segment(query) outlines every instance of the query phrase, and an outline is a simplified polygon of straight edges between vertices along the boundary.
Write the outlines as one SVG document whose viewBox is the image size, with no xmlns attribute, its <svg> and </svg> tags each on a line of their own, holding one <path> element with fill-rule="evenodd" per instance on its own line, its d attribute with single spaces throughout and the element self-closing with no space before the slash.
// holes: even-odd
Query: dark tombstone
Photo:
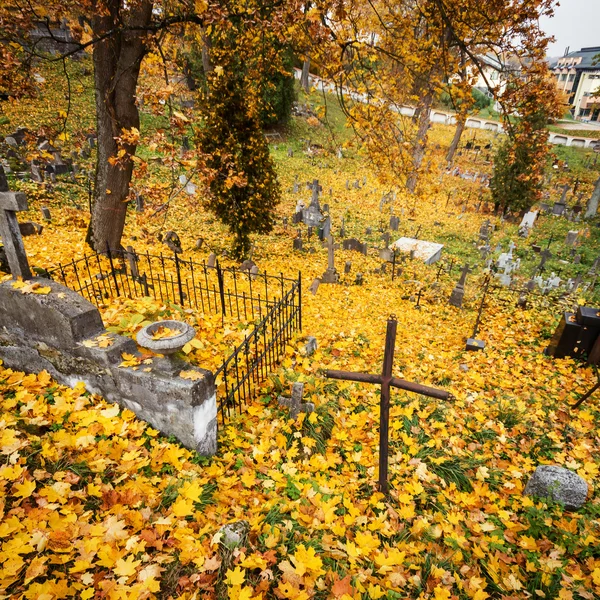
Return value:
<svg viewBox="0 0 600 600">
<path fill-rule="evenodd" d="M 398 216 L 394 215 L 390 216 L 390 229 L 393 231 L 398 231 L 399 227 L 400 220 Z"/>
<path fill-rule="evenodd" d="M 50 222 L 51 220 L 51 214 L 49 209 L 45 206 L 44 205 L 41 209 L 41 212 L 43 217 L 45 221 Z"/>
<path fill-rule="evenodd" d="M 548 346 L 545 350 L 545 354 L 557 358 L 564 358 L 568 356 L 573 356 L 582 330 L 582 325 L 577 322 L 573 313 L 565 312 L 562 317 L 560 322 Z"/>
<path fill-rule="evenodd" d="M 179 253 L 183 252 L 180 239 L 177 233 L 173 231 L 167 231 L 164 236 L 162 240 L 165 245 L 175 253 Z"/>
<path fill-rule="evenodd" d="M 30 169 L 32 181 L 39 183 L 43 182 L 43 176 L 39 166 L 35 164 L 32 163 Z"/>
<path fill-rule="evenodd" d="M 366 235 L 371 235 L 372 233 L 372 229 L 371 227 L 367 227 L 366 230 Z"/>
<path fill-rule="evenodd" d="M 342 245 L 343 250 L 350 250 L 360 252 L 366 255 L 367 253 L 367 245 L 362 243 L 356 238 L 352 238 L 343 240 Z"/>
<path fill-rule="evenodd" d="M 19 223 L 19 229 L 22 236 L 25 237 L 33 235 L 40 235 L 43 230 L 43 226 L 37 223 L 30 221 Z"/>
<path fill-rule="evenodd" d="M 357 273 L 356 276 L 355 281 L 355 285 L 362 285 L 363 283 L 363 274 L 361 273 Z"/>
<path fill-rule="evenodd" d="M 136 212 L 141 213 L 144 211 L 144 199 L 142 195 L 137 191 L 135 191 Z"/>
<path fill-rule="evenodd" d="M 449 301 L 450 304 L 458 308 L 462 308 L 462 304 L 465 290 L 464 290 L 467 274 L 472 271 L 467 264 L 465 265 L 462 270 L 460 279 L 459 280 L 452 292 Z"/>
<path fill-rule="evenodd" d="M 566 204 L 559 201 L 555 202 L 552 210 L 552 214 L 556 216 L 562 216 L 564 213 L 566 209 Z"/>
<path fill-rule="evenodd" d="M 382 240 L 384 244 L 386 247 L 389 246 L 390 242 L 390 234 L 389 232 L 385 232 L 382 236 Z"/>
<path fill-rule="evenodd" d="M 303 243 L 302 238 L 299 236 L 293 239 L 293 249 L 295 250 L 302 251 L 303 249 Z"/>
<path fill-rule="evenodd" d="M 351 270 L 351 261 L 346 261 L 344 269 L 344 273 L 347 274 L 349 274 Z"/>
<path fill-rule="evenodd" d="M 202 247 L 203 246 L 204 242 L 203 238 L 199 238 L 196 240 L 195 247 L 196 250 L 200 250 Z"/>
</svg>

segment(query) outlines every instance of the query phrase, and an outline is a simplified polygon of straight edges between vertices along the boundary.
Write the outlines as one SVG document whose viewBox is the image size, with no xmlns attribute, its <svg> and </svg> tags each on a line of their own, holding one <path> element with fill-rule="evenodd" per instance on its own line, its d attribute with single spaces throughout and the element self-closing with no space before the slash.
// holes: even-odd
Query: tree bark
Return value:
<svg viewBox="0 0 600 600">
<path fill-rule="evenodd" d="M 303 63 L 302 71 L 301 76 L 300 83 L 305 92 L 308 93 L 310 89 L 309 68 L 310 70 L 310 57 L 306 57 Z"/>
<path fill-rule="evenodd" d="M 95 93 L 98 145 L 94 197 L 91 226 L 94 249 L 98 252 L 110 251 L 116 254 L 121 251 L 121 239 L 126 217 L 129 189 L 133 168 L 131 157 L 135 155 L 137 143 L 126 143 L 120 146 L 115 139 L 123 135 L 123 130 L 138 129 L 140 124 L 136 100 L 136 92 L 141 63 L 146 52 L 145 35 L 141 29 L 121 30 L 97 42 L 94 47 L 93 56 L 95 75 Z M 143 28 L 149 26 L 152 16 L 153 0 L 141 0 L 129 9 L 123 9 L 121 0 L 104 0 L 107 11 L 92 19 L 94 34 L 100 36 L 113 29 L 119 29 L 123 20 L 130 26 Z M 116 158 L 120 147 L 127 153 L 112 165 L 109 159 Z"/>
<path fill-rule="evenodd" d="M 449 164 L 452 163 L 455 154 L 459 144 L 466 125 L 466 114 L 458 114 L 457 117 L 457 123 L 453 139 L 447 152 L 446 159 Z"/>
<path fill-rule="evenodd" d="M 597 212 L 600 199 L 600 176 L 595 184 L 594 189 L 587 206 L 586 212 L 584 218 L 591 218 L 595 216 Z"/>
<path fill-rule="evenodd" d="M 417 185 L 419 172 L 424 157 L 427 144 L 427 136 L 430 123 L 430 115 L 434 94 L 433 89 L 429 87 L 419 103 L 417 108 L 418 120 L 418 127 L 417 132 L 413 146 L 412 159 L 412 170 L 407 179 L 406 188 L 411 193 L 415 193 Z"/>
</svg>

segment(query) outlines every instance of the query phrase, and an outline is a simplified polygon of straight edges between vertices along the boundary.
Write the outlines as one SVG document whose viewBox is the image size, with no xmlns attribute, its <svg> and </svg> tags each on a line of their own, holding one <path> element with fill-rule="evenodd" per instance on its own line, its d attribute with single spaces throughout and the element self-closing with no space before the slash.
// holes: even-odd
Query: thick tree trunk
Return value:
<svg viewBox="0 0 600 600">
<path fill-rule="evenodd" d="M 129 189 L 133 168 L 131 157 L 135 155 L 136 143 L 127 143 L 119 146 L 115 139 L 123 135 L 123 130 L 139 129 L 139 113 L 135 102 L 137 85 L 141 62 L 146 51 L 144 28 L 151 23 L 153 0 L 142 0 L 129 10 L 121 8 L 121 0 L 104 0 L 108 11 L 102 16 L 95 16 L 92 23 L 95 35 L 101 35 L 112 29 L 119 29 L 123 20 L 127 26 L 139 27 L 143 29 L 119 31 L 94 45 L 93 57 L 95 73 L 95 98 L 96 102 L 98 147 L 93 209 L 91 226 L 94 250 L 105 253 L 109 247 L 114 254 L 121 252 L 121 239 L 125 222 Z M 115 160 L 120 148 L 126 150 L 126 155 L 111 163 L 110 159 Z"/>
<path fill-rule="evenodd" d="M 600 199 L 600 179 L 599 177 L 595 184 L 595 187 L 588 203 L 584 219 L 591 218 L 595 216 L 597 212 Z"/>
<path fill-rule="evenodd" d="M 412 159 L 412 169 L 406 184 L 407 190 L 411 193 L 415 193 L 417 185 L 419 173 L 425 153 L 427 142 L 427 136 L 430 123 L 430 114 L 434 96 L 433 89 L 429 88 L 421 99 L 417 108 L 418 122 L 418 127 L 413 146 Z"/>
<path fill-rule="evenodd" d="M 310 73 L 310 57 L 306 57 L 303 63 L 302 71 L 301 76 L 300 83 L 305 92 L 308 93 L 310 89 L 310 81 L 309 77 Z"/>
<path fill-rule="evenodd" d="M 461 139 L 466 123 L 466 114 L 458 114 L 457 117 L 457 123 L 453 139 L 447 152 L 446 159 L 448 163 L 452 163 L 455 154 Z"/>
</svg>

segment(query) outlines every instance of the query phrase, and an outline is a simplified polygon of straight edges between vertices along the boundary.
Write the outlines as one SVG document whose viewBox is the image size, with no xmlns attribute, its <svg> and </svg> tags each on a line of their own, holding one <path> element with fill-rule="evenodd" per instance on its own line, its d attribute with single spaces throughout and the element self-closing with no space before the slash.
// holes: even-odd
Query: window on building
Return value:
<svg viewBox="0 0 600 600">
<path fill-rule="evenodd" d="M 575 74 L 570 74 L 568 78 L 569 83 L 570 82 L 573 82 L 575 78 Z"/>
<path fill-rule="evenodd" d="M 584 117 L 586 117 L 590 115 L 590 109 L 588 108 L 584 109 L 581 109 L 579 113 L 579 116 Z"/>
<path fill-rule="evenodd" d="M 561 77 L 561 81 L 566 81 L 567 79 L 567 74 L 562 74 Z"/>
</svg>

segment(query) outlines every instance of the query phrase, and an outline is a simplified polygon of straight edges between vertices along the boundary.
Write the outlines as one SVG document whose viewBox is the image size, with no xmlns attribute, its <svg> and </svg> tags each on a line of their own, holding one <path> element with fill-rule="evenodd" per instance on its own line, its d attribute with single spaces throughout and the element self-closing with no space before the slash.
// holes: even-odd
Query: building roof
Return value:
<svg viewBox="0 0 600 600">
<path fill-rule="evenodd" d="M 582 59 L 577 64 L 573 65 L 576 69 L 600 69 L 600 46 L 595 47 L 591 47 L 583 48 L 578 51 L 572 52 L 563 57 L 559 58 L 556 62 L 552 64 L 552 68 L 561 68 L 566 61 L 568 67 L 569 59 Z M 557 64 L 561 61 L 562 65 Z"/>
</svg>

